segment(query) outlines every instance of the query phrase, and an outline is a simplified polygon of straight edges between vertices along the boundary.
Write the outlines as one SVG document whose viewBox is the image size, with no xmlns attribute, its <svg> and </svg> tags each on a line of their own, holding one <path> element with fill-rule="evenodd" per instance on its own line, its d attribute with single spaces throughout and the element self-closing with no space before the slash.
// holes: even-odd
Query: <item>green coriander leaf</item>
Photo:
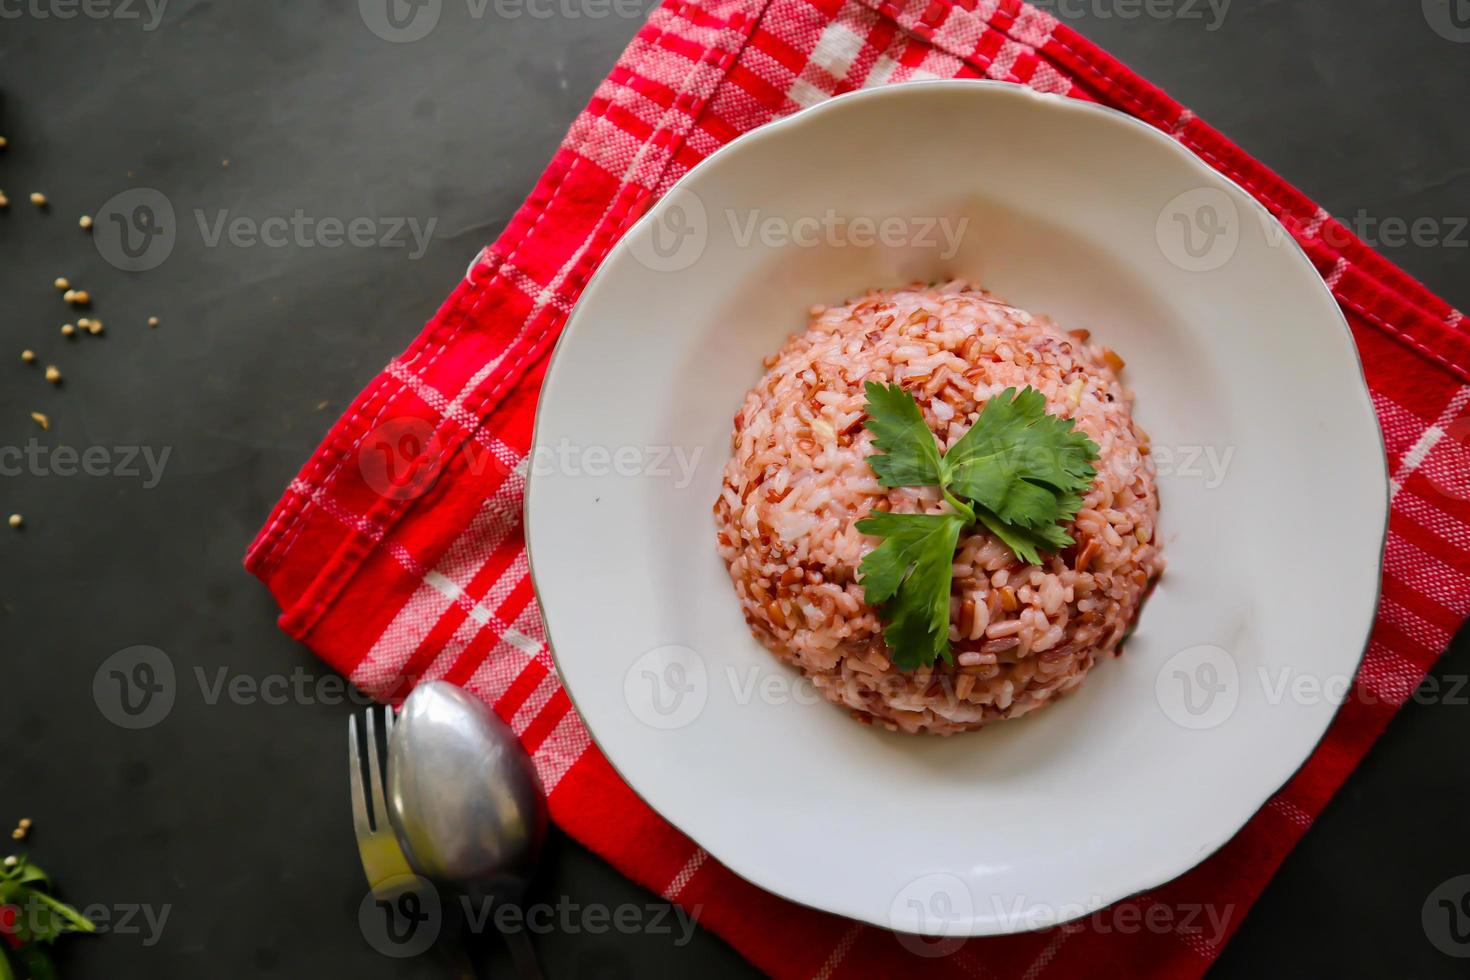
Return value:
<svg viewBox="0 0 1470 980">
<path fill-rule="evenodd" d="M 1040 565 L 1043 555 L 1074 543 L 1065 527 L 1074 519 L 1094 478 L 1099 449 L 1072 421 L 1047 414 L 1045 397 L 1033 388 L 1009 388 L 986 403 L 973 427 L 943 456 L 914 398 L 898 386 L 867 382 L 867 428 L 874 433 L 874 446 L 882 452 L 867 458 L 882 486 L 939 486 L 953 512 L 934 516 L 875 512 L 855 525 L 860 532 L 885 540 L 864 558 L 860 570 L 866 601 L 878 607 L 894 664 L 903 671 L 931 665 L 939 658 L 952 659 L 948 637 L 953 559 L 960 532 L 979 521 L 1024 562 Z"/>
<path fill-rule="evenodd" d="M 874 446 L 884 452 L 867 457 L 882 486 L 891 487 L 941 485 L 941 459 L 937 444 L 914 398 L 897 385 L 885 385 L 870 381 L 865 384 L 867 420 L 863 424 L 874 436 Z"/>
<path fill-rule="evenodd" d="M 52 885 L 50 877 L 41 869 L 23 858 L 14 870 L 13 878 L 23 884 L 39 884 L 42 888 L 50 889 Z"/>
<path fill-rule="evenodd" d="M 70 932 L 95 932 L 96 925 L 71 906 L 34 887 L 28 886 L 18 886 L 15 893 L 8 901 L 18 909 L 17 938 L 28 943 L 46 942 L 51 943 L 64 934 Z"/>
<path fill-rule="evenodd" d="M 62 931 L 71 931 L 87 933 L 96 932 L 96 924 L 72 906 L 38 890 L 33 890 L 33 894 L 37 897 L 47 906 L 62 920 L 66 923 L 66 928 Z"/>
<path fill-rule="evenodd" d="M 860 533 L 883 537 L 883 542 L 863 559 L 860 569 L 866 600 L 878 606 L 887 625 L 884 635 L 896 665 L 903 671 L 931 665 L 939 658 L 950 661 L 949 629 L 952 565 L 959 534 L 968 521 L 959 514 L 917 515 L 880 512 L 874 512 L 855 525 Z"/>
<path fill-rule="evenodd" d="M 942 458 L 946 488 L 988 510 L 1001 522 L 1030 529 L 1045 528 L 1071 518 L 1064 513 L 1074 497 L 1086 491 L 1094 479 L 1098 447 L 1070 421 L 1047 413 L 1045 396 L 1029 386 L 1018 393 L 1011 387 L 987 402 L 975 424 Z"/>
<path fill-rule="evenodd" d="M 1081 493 L 1063 493 L 1056 498 L 1057 515 L 1057 523 L 1063 525 L 1069 524 L 1074 520 L 1084 501 Z"/>
<path fill-rule="evenodd" d="M 1002 522 L 992 513 L 982 508 L 976 507 L 977 519 L 1023 561 L 1029 564 L 1038 565 L 1042 563 L 1040 552 L 1055 552 L 1073 543 L 1073 539 L 1061 524 L 1054 524 L 1041 528 L 1027 528 Z"/>
</svg>

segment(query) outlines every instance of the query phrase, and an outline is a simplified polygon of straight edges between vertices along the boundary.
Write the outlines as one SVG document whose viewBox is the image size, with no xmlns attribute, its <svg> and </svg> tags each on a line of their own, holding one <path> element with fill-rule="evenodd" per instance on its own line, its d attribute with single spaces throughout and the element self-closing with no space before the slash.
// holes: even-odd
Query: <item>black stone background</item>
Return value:
<svg viewBox="0 0 1470 980">
<path fill-rule="evenodd" d="M 28 412 L 50 413 L 49 445 L 172 447 L 165 478 L 151 490 L 121 476 L 0 478 L 0 511 L 26 514 L 23 533 L 0 528 L 0 820 L 33 817 L 32 852 L 77 903 L 170 905 L 161 941 L 147 948 L 135 934 L 67 940 L 57 951 L 66 977 L 445 976 L 436 960 L 391 961 L 366 946 L 355 917 L 363 886 L 349 825 L 341 760 L 346 703 L 210 704 L 188 684 L 166 721 L 143 732 L 120 731 L 101 717 L 90 694 L 93 672 L 110 653 L 138 643 L 164 648 L 185 677 L 197 666 L 252 677 L 327 672 L 274 626 L 275 606 L 239 564 L 247 543 L 332 419 L 429 317 L 477 250 L 499 232 L 639 22 L 624 17 L 472 17 L 461 0 L 447 0 L 439 29 L 415 44 L 388 44 L 366 30 L 354 2 L 169 2 L 155 30 L 102 0 L 109 17 L 39 18 L 56 0 L 3 0 L 0 20 L 0 186 L 12 201 L 0 222 L 0 445 L 22 445 L 35 433 Z M 1470 130 L 1463 124 L 1470 46 L 1435 34 L 1416 2 L 1235 0 L 1219 23 L 1203 4 L 1179 0 L 1169 17 L 1133 16 L 1129 0 L 1074 0 L 1059 7 L 1069 20 L 1342 217 L 1451 219 L 1470 214 Z M 1467 969 L 1426 940 L 1419 911 L 1438 882 L 1470 871 L 1470 793 L 1466 778 L 1470 706 L 1411 703 L 1284 865 L 1211 976 L 1454 977 Z M 740 957 L 708 933 L 683 946 L 665 935 L 557 931 L 536 938 L 549 977 L 753 974 Z M 414 261 L 401 249 L 206 246 L 192 220 L 194 209 L 259 219 L 302 209 L 314 217 L 403 216 L 438 219 L 428 254 Z M 164 190 L 184 218 L 175 252 L 155 271 L 125 275 L 105 263 L 75 223 L 119 191 L 140 185 Z M 535 891 L 538 901 L 616 906 L 657 901 L 575 844 L 553 835 Z M 1459 307 L 1470 307 L 1465 236 L 1457 244 L 1384 246 L 1384 252 Z M 56 328 L 69 317 L 49 283 L 60 274 L 91 290 L 107 336 L 64 342 Z M 54 390 L 17 356 L 27 346 L 64 369 L 66 385 Z M 1462 678 L 1470 671 L 1470 643 L 1463 632 L 1437 672 Z M 46 214 L 26 203 L 33 188 L 51 196 Z"/>
</svg>

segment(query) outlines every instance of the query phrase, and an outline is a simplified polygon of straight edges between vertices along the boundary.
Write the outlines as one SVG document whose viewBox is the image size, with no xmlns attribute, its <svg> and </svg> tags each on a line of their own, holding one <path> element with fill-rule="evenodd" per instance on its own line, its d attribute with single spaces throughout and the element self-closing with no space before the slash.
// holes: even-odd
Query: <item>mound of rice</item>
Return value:
<svg viewBox="0 0 1470 980">
<path fill-rule="evenodd" d="M 802 670 L 826 698 L 850 710 L 857 720 L 911 733 L 951 734 L 1023 715 L 1078 686 L 1097 659 L 1114 655 L 1163 563 L 1155 537 L 1157 494 L 1147 435 L 1132 422 L 1130 393 L 1117 378 L 1124 363 L 1106 347 L 1089 346 L 1086 331 L 1064 333 L 1048 319 L 1017 309 L 962 281 L 871 292 L 845 306 L 813 308 L 809 328 L 766 361 L 767 372 L 734 418 L 733 451 L 715 509 L 719 546 L 751 630 L 772 652 Z M 866 381 L 898 382 L 914 396 L 945 449 L 960 439 L 987 400 L 1008 387 L 1032 386 L 1047 396 L 1048 412 L 1072 419 L 1101 448 L 1098 475 L 1071 530 L 1076 543 L 1038 567 L 1023 563 L 982 527 L 961 536 L 954 564 L 950 637 L 956 662 L 904 673 L 892 666 L 877 611 L 866 603 L 857 574 L 862 557 L 880 543 L 852 526 L 874 509 L 938 513 L 946 509 L 936 488 L 883 488 L 865 459 L 874 453 L 871 435 L 863 426 Z"/>
</svg>

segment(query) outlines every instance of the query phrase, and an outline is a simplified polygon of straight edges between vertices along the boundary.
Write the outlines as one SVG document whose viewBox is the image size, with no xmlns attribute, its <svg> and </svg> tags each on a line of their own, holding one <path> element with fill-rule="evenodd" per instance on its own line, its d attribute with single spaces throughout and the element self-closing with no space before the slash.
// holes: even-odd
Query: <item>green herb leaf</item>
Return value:
<svg viewBox="0 0 1470 980">
<path fill-rule="evenodd" d="M 1082 494 L 1091 484 L 1096 474 L 1092 461 L 1098 457 L 1099 448 L 1069 420 L 1046 413 L 1046 398 L 1038 391 L 1028 387 L 1018 392 L 1011 387 L 987 402 L 975 424 L 943 457 L 947 488 L 990 511 L 999 521 L 1032 529 L 1046 528 L 1074 517 Z"/>
<path fill-rule="evenodd" d="M 36 889 L 30 889 L 30 895 L 47 908 L 54 916 L 55 925 L 53 934 L 48 939 L 52 941 L 61 934 L 67 932 L 76 932 L 91 933 L 96 931 L 96 924 L 84 916 L 72 906 Z"/>
<path fill-rule="evenodd" d="M 71 906 L 47 894 L 51 884 L 50 877 L 38 867 L 23 859 L 14 866 L 0 871 L 0 905 L 15 906 L 17 913 L 16 936 L 22 943 L 53 942 L 61 935 L 70 932 L 95 932 L 96 925 Z"/>
<path fill-rule="evenodd" d="M 21 884 L 37 885 L 48 890 L 53 886 L 50 877 L 38 866 L 23 859 L 15 868 L 13 878 Z"/>
<path fill-rule="evenodd" d="M 884 538 L 883 542 L 863 559 L 860 569 L 866 600 L 877 605 L 887 624 L 884 635 L 897 666 L 904 671 L 934 664 L 936 659 L 950 660 L 949 630 L 952 565 L 958 538 L 967 521 L 959 514 L 919 515 L 875 512 L 855 525 L 859 532 Z"/>
<path fill-rule="evenodd" d="M 861 561 L 860 578 L 867 601 L 877 606 L 886 625 L 884 635 L 896 666 L 906 671 L 952 658 L 948 638 L 953 559 L 960 532 L 978 521 L 1027 564 L 1042 564 L 1042 552 L 1053 552 L 1074 543 L 1065 526 L 1074 519 L 1095 476 L 1099 448 L 1069 420 L 1047 414 L 1045 397 L 1033 388 L 1008 389 L 987 402 L 974 425 L 942 456 L 915 399 L 899 386 L 867 382 L 867 427 L 873 434 L 878 453 L 867 458 L 882 486 L 939 486 L 953 513 L 914 516 L 876 511 L 855 525 L 860 532 L 885 539 Z"/>
<path fill-rule="evenodd" d="M 874 434 L 874 446 L 884 452 L 867 457 L 868 461 L 883 486 L 892 487 L 942 485 L 941 456 L 935 439 L 913 397 L 897 385 L 886 386 L 869 380 L 865 385 L 867 418 L 863 425 Z"/>
<path fill-rule="evenodd" d="M 1017 525 L 1008 525 L 983 508 L 976 507 L 976 519 L 981 523 L 1025 563 L 1036 565 L 1042 564 L 1041 552 L 1056 552 L 1073 543 L 1073 539 L 1061 525 L 1051 525 L 1045 528 L 1028 528 Z"/>
</svg>

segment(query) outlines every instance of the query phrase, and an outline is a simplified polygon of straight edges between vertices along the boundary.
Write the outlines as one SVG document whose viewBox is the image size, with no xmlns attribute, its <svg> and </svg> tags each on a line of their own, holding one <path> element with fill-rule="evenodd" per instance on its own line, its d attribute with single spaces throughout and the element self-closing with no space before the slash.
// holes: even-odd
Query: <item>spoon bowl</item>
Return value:
<svg viewBox="0 0 1470 980">
<path fill-rule="evenodd" d="M 480 700 L 448 682 L 436 681 L 419 685 L 405 700 L 388 745 L 388 807 L 390 820 L 412 868 L 430 879 L 464 892 L 517 900 L 528 882 L 547 829 L 546 801 L 532 762 L 511 728 Z"/>
</svg>

